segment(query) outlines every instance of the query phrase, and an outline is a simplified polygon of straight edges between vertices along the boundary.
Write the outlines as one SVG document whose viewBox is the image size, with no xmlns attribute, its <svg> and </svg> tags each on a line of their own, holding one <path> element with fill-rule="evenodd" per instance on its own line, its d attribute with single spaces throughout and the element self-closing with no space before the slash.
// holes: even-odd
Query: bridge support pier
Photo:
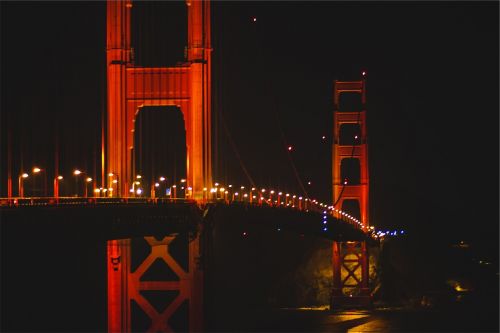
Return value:
<svg viewBox="0 0 500 333">
<path fill-rule="evenodd" d="M 367 307 L 371 305 L 371 300 L 369 286 L 369 259 L 366 241 L 356 242 L 343 242 L 333 241 L 333 248 L 332 260 L 333 270 L 333 285 L 330 309 L 350 307 Z"/>
<path fill-rule="evenodd" d="M 200 250 L 200 232 L 193 240 L 186 237 L 179 242 L 189 243 L 176 248 L 187 248 L 187 270 L 172 254 L 170 247 L 180 234 L 168 235 L 159 240 L 154 237 L 143 237 L 147 245 L 141 249 L 130 239 L 108 241 L 107 252 L 108 290 L 108 332 L 128 332 L 137 331 L 137 326 L 142 324 L 144 331 L 153 332 L 170 332 L 174 330 L 197 332 L 203 330 L 203 272 L 199 266 Z M 164 266 L 163 270 L 171 272 L 170 278 L 154 279 L 155 273 L 158 277 L 158 266 Z M 150 253 L 141 261 L 134 260 L 134 252 Z M 180 311 L 187 315 L 187 321 L 178 320 Z M 173 328 L 172 319 L 176 320 L 177 327 Z"/>
</svg>

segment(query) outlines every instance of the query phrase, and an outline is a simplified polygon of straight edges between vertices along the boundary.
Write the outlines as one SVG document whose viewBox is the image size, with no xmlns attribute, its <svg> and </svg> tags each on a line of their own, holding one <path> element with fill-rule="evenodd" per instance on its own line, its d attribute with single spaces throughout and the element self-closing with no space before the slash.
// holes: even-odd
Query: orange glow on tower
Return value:
<svg viewBox="0 0 500 333">
<path fill-rule="evenodd" d="M 211 53 L 210 30 L 210 2 L 206 0 L 187 0 L 188 26 L 187 63 L 171 67 L 136 67 L 132 62 L 131 36 L 130 29 L 132 0 L 107 0 L 107 67 L 108 87 L 106 165 L 107 171 L 113 171 L 119 175 L 119 187 L 122 196 L 128 196 L 128 191 L 134 175 L 132 174 L 134 139 L 133 131 L 135 118 L 140 108 L 144 106 L 176 106 L 181 109 L 185 123 L 187 151 L 187 175 L 188 183 L 193 189 L 193 197 L 200 200 L 203 196 L 203 188 L 211 185 Z"/>
<path fill-rule="evenodd" d="M 359 81 L 334 81 L 334 93 L 333 131 L 334 137 L 332 151 L 332 160 L 333 200 L 336 209 L 346 210 L 343 205 L 346 200 L 355 200 L 359 205 L 360 220 L 364 228 L 369 227 L 369 208 L 368 204 L 369 194 L 368 153 L 366 123 L 366 85 L 365 78 L 366 72 L 362 72 L 363 79 Z M 369 259 L 366 241 L 356 242 L 346 242 L 334 241 L 332 251 L 333 285 L 331 304 L 332 309 L 340 305 L 367 306 L 371 302 L 369 294 Z M 357 159 L 359 163 L 359 183 L 344 178 L 342 174 L 342 163 L 343 159 Z M 343 110 L 340 106 L 340 96 L 344 93 L 359 94 L 361 104 L 357 110 Z M 359 126 L 359 133 L 354 134 L 347 132 L 352 136 L 350 144 L 346 144 L 341 133 L 342 125 L 353 126 Z M 355 212 L 346 211 L 351 215 L 355 215 Z"/>
<path fill-rule="evenodd" d="M 332 153 L 332 158 L 333 166 L 332 170 L 333 190 L 333 202 L 336 203 L 335 208 L 341 209 L 345 200 L 349 199 L 358 201 L 360 210 L 360 220 L 364 227 L 369 227 L 369 208 L 368 204 L 369 194 L 368 152 L 367 137 L 366 116 L 365 103 L 366 105 L 365 79 L 361 81 L 335 81 L 334 90 L 334 98 L 333 129 L 334 137 Z M 342 160 L 348 158 L 354 158 L 359 160 L 360 170 L 360 180 L 359 184 L 352 184 L 348 182 L 344 185 L 345 179 L 341 179 L 341 168 Z M 354 111 L 345 111 L 339 110 L 339 105 L 340 95 L 345 92 L 354 93 L 359 93 L 361 98 L 362 110 Z M 359 124 L 360 130 L 360 134 L 355 136 L 356 145 L 340 145 L 340 127 L 345 124 Z"/>
<path fill-rule="evenodd" d="M 192 197 L 201 200 L 203 196 L 203 189 L 211 185 L 211 61 L 210 26 L 210 2 L 206 0 L 187 0 L 188 27 L 187 62 L 173 67 L 138 67 L 132 61 L 131 34 L 131 0 L 107 0 L 107 85 L 108 100 L 107 109 L 106 170 L 101 174 L 106 183 L 105 189 L 112 186 L 111 182 L 116 182 L 117 195 L 128 196 L 130 188 L 136 177 L 133 173 L 134 121 L 142 106 L 178 106 L 183 114 L 186 133 L 187 157 L 187 185 L 192 191 Z M 149 331 L 170 332 L 168 320 L 186 299 L 189 305 L 189 331 L 202 331 L 203 279 L 202 271 L 194 258 L 200 258 L 200 235 L 189 242 L 189 262 L 188 271 L 184 271 L 170 255 L 168 247 L 174 237 L 167 236 L 162 240 L 157 240 L 153 237 L 144 237 L 151 249 L 150 254 L 134 272 L 130 271 L 131 253 L 130 240 L 112 240 L 108 242 L 108 332 L 131 332 L 131 300 L 135 301 L 151 320 Z M 178 277 L 180 281 L 141 281 L 142 275 L 156 259 L 162 260 Z M 141 294 L 143 290 L 154 291 L 178 291 L 179 295 L 162 313 L 157 312 Z"/>
</svg>

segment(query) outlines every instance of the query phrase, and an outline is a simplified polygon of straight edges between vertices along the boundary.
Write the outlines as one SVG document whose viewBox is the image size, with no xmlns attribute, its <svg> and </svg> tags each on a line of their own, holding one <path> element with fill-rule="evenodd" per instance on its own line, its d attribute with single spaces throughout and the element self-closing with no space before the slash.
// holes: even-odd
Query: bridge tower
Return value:
<svg viewBox="0 0 500 333">
<path fill-rule="evenodd" d="M 358 81 L 335 81 L 334 86 L 333 139 L 332 158 L 333 168 L 332 172 L 333 188 L 333 200 L 336 209 L 341 209 L 352 215 L 357 215 L 364 228 L 369 228 L 369 207 L 368 202 L 369 194 L 368 155 L 366 115 L 366 84 L 363 72 L 363 79 Z M 332 308 L 343 305 L 364 306 L 369 305 L 370 301 L 369 290 L 369 260 L 366 242 L 352 242 L 334 241 L 333 246 L 333 275 Z"/>
<path fill-rule="evenodd" d="M 186 0 L 188 23 L 187 62 L 173 67 L 140 67 L 134 65 L 132 57 L 131 34 L 131 0 L 107 0 L 107 90 L 108 98 L 107 111 L 106 174 L 112 173 L 118 177 L 118 186 L 114 189 L 119 191 L 121 196 L 128 196 L 133 176 L 134 122 L 140 108 L 144 106 L 176 106 L 180 108 L 183 115 L 186 133 L 187 155 L 187 182 L 193 189 L 193 198 L 203 198 L 203 188 L 211 186 L 211 52 L 210 29 L 210 0 Z"/>
<path fill-rule="evenodd" d="M 113 174 L 113 180 L 118 180 L 118 186 L 114 188 L 121 196 L 128 197 L 133 178 L 134 121 L 142 106 L 178 106 L 183 115 L 186 134 L 187 156 L 187 185 L 191 187 L 194 199 L 203 198 L 203 188 L 211 185 L 211 73 L 210 0 L 186 0 L 188 24 L 187 62 L 173 67 L 138 67 L 133 63 L 131 41 L 131 0 L 107 0 L 107 72 L 108 86 L 106 158 L 106 174 Z M 147 317 L 150 323 L 149 331 L 170 332 L 172 328 L 169 321 L 187 301 L 188 307 L 188 331 L 201 331 L 203 326 L 203 271 L 199 264 L 201 231 L 189 236 L 185 249 L 188 262 L 186 267 L 181 266 L 171 252 L 172 244 L 183 235 L 173 234 L 162 235 L 158 238 L 145 234 L 142 240 L 146 249 L 141 251 L 134 243 L 134 239 L 109 240 L 107 245 L 108 297 L 108 332 L 131 332 L 137 318 L 133 318 L 132 304 L 136 304 Z M 152 292 L 164 302 L 169 299 L 161 293 L 177 293 L 175 297 L 164 310 L 156 309 L 144 295 Z M 153 281 L 145 280 L 145 275 L 158 263 L 168 268 L 174 275 L 160 277 Z M 149 253 L 134 269 L 134 254 Z M 109 186 L 113 185 L 110 177 L 105 177 Z"/>
</svg>

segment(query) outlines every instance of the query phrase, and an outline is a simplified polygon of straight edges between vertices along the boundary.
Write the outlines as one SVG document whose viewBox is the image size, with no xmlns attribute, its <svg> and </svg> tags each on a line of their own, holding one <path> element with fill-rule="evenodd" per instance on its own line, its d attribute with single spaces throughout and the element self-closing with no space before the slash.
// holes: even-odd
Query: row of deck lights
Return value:
<svg viewBox="0 0 500 333">
<path fill-rule="evenodd" d="M 31 175 L 25 172 L 24 172 L 19 175 L 18 180 L 18 196 L 22 198 L 24 197 L 24 181 Z M 64 175 L 57 175 L 53 180 L 54 197 L 57 198 L 59 197 L 59 183 L 64 180 Z M 107 188 L 101 188 L 95 188 L 93 191 L 95 195 L 97 194 L 101 195 L 101 193 L 105 195 L 107 191 L 111 197 L 114 190 L 113 187 Z M 88 185 L 94 181 L 91 177 L 86 177 L 84 181 L 84 197 L 88 197 Z M 78 169 L 75 169 L 72 173 L 74 177 L 78 177 L 85 174 L 85 172 Z M 33 167 L 32 172 L 33 176 L 38 174 L 44 170 L 38 167 Z M 118 186 L 118 178 L 117 175 L 115 180 L 114 178 L 111 182 L 117 186 Z M 109 173 L 109 177 L 116 176 L 112 173 Z M 75 178 L 76 181 L 79 178 Z"/>
<path fill-rule="evenodd" d="M 316 199 L 303 198 L 302 196 L 263 188 L 259 190 L 255 187 L 250 187 L 240 186 L 240 191 L 235 191 L 233 185 L 224 186 L 218 183 L 214 183 L 214 187 L 210 188 L 203 188 L 203 201 L 216 200 L 223 200 L 227 202 L 242 202 L 255 203 L 260 205 L 265 204 L 272 206 L 283 206 L 307 211 L 310 210 L 318 210 L 323 212 L 323 217 L 331 215 L 349 222 L 356 225 L 366 232 L 370 232 L 375 238 L 397 235 L 397 232 L 389 232 L 375 231 L 373 226 L 368 227 L 363 225 L 359 220 L 347 213 L 341 210 L 317 201 Z M 119 178 L 117 174 L 110 172 L 108 175 L 112 186 L 108 188 L 94 188 L 94 196 L 107 196 L 112 197 L 115 190 L 112 185 L 116 185 L 116 192 L 118 196 L 120 195 L 119 188 Z M 129 191 L 133 196 L 141 196 L 145 195 L 144 190 L 141 186 L 142 176 L 136 175 Z M 184 192 L 183 198 L 192 198 L 192 187 L 187 185 L 186 179 L 181 179 L 179 186 Z M 163 176 L 151 184 L 151 198 L 156 197 L 156 191 L 165 180 L 167 179 Z M 167 197 L 174 199 L 179 199 L 177 196 L 177 184 L 172 184 L 166 192 Z M 19 196 L 24 197 L 23 181 L 30 176 L 26 173 L 22 173 L 19 177 Z M 54 197 L 58 198 L 59 192 L 59 182 L 63 180 L 63 176 L 59 175 L 54 178 Z M 88 197 L 87 185 L 94 180 L 90 177 L 86 177 L 85 182 L 84 196 Z M 85 172 L 77 169 L 73 171 L 73 176 L 79 176 Z M 32 170 L 34 175 L 39 173 L 43 170 L 35 166 Z M 322 230 L 327 231 L 327 226 L 325 225 Z M 404 230 L 399 232 L 404 235 Z M 272 198 L 276 195 L 275 199 Z"/>
<path fill-rule="evenodd" d="M 358 219 L 348 213 L 318 201 L 315 199 L 304 198 L 296 195 L 272 190 L 262 189 L 260 191 L 256 188 L 252 187 L 246 190 L 246 186 L 241 186 L 239 191 L 234 192 L 234 188 L 231 184 L 226 187 L 216 182 L 211 189 L 204 188 L 203 200 L 223 200 L 227 202 L 244 202 L 260 204 L 267 204 L 271 206 L 283 206 L 306 211 L 312 210 L 321 211 L 323 214 L 323 231 L 328 231 L 327 222 L 327 216 L 330 215 L 344 220 L 353 224 L 367 233 L 371 234 L 375 238 L 383 238 L 387 236 L 397 236 L 398 231 L 388 232 L 376 231 L 374 226 L 366 226 Z M 405 231 L 401 230 L 399 235 L 403 235 Z M 277 195 L 275 199 L 273 201 L 273 195 Z M 265 193 L 268 193 L 268 198 L 265 197 Z"/>
<path fill-rule="evenodd" d="M 320 202 L 315 199 L 304 198 L 296 195 L 277 191 L 264 189 L 258 190 L 254 187 L 251 187 L 246 194 L 245 192 L 245 185 L 240 187 L 241 192 L 233 192 L 234 187 L 228 184 L 227 189 L 216 182 L 215 187 L 203 189 L 204 193 L 203 199 L 205 200 L 222 199 L 226 201 L 236 201 L 263 204 L 268 204 L 274 206 L 284 206 L 294 208 L 301 210 L 307 210 L 312 209 L 321 210 L 325 212 L 330 211 L 330 214 L 345 219 L 362 227 L 362 223 L 357 219 L 349 214 L 333 207 Z M 276 195 L 276 199 L 273 201 L 273 195 Z M 265 197 L 265 193 L 268 193 L 268 198 Z"/>
</svg>

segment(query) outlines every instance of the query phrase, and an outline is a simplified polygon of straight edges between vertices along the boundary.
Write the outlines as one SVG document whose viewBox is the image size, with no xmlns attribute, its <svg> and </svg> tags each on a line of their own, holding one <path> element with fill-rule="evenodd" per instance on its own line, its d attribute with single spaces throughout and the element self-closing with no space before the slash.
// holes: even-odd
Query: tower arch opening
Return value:
<svg viewBox="0 0 500 333">
<path fill-rule="evenodd" d="M 338 111 L 341 112 L 358 112 L 363 110 L 362 96 L 363 95 L 359 92 L 344 91 L 339 94 L 339 100 Z"/>
<path fill-rule="evenodd" d="M 187 150 L 185 122 L 180 108 L 176 106 L 142 106 L 137 110 L 134 123 L 133 168 L 133 173 L 134 181 L 139 181 L 141 188 L 145 191 L 150 191 L 158 182 L 156 196 L 165 195 L 168 188 L 175 184 L 179 185 L 182 179 L 187 179 Z M 140 174 L 140 179 L 136 178 Z M 164 178 L 162 181 L 160 177 Z"/>
<path fill-rule="evenodd" d="M 347 180 L 347 185 L 360 185 L 360 173 L 361 169 L 360 164 L 360 160 L 357 158 L 344 158 L 341 162 L 341 177 L 342 181 Z"/>
<path fill-rule="evenodd" d="M 361 126 L 357 123 L 344 123 L 340 125 L 339 132 L 339 144 L 342 145 L 359 145 L 361 142 Z"/>
<path fill-rule="evenodd" d="M 187 38 L 187 7 L 185 1 L 133 1 L 131 11 L 131 45 L 134 51 L 134 62 L 136 66 L 150 67 L 173 66 L 178 62 L 185 61 L 185 50 Z"/>
</svg>

